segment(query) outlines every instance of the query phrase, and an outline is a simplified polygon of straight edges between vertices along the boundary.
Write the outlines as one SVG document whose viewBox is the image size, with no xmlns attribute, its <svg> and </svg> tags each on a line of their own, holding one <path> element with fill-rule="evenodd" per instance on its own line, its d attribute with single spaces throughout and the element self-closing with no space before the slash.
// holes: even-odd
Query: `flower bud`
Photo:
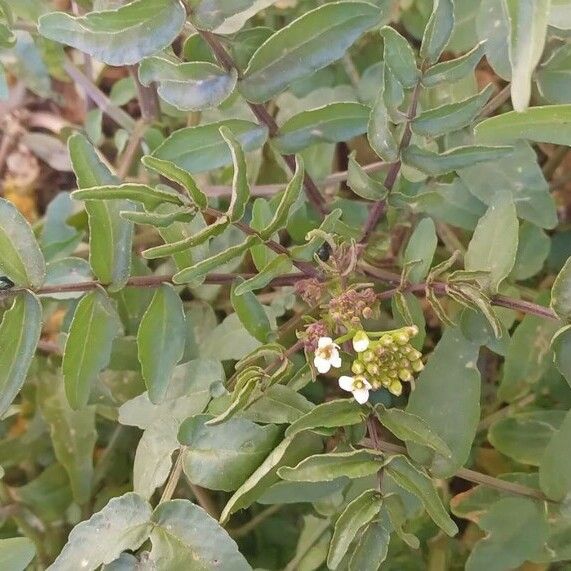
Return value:
<svg viewBox="0 0 571 571">
<path fill-rule="evenodd" d="M 351 369 L 353 373 L 357 375 L 361 374 L 365 372 L 365 366 L 361 361 L 357 360 L 354 360 L 352 364 Z"/>
<path fill-rule="evenodd" d="M 416 325 L 412 325 L 407 328 L 410 337 L 415 337 L 417 334 L 418 336 L 419 331 L 418 327 Z"/>
<path fill-rule="evenodd" d="M 397 380 L 392 382 L 390 386 L 388 388 L 389 392 L 396 396 L 400 396 L 402 393 L 402 384 Z"/>
<path fill-rule="evenodd" d="M 379 374 L 380 370 L 379 366 L 375 363 L 371 363 L 367 365 L 366 369 L 369 374 L 375 376 Z"/>
<path fill-rule="evenodd" d="M 368 349 L 370 342 L 369 338 L 364 330 L 359 330 L 354 336 L 352 341 L 354 350 L 358 353 L 362 353 Z"/>
<path fill-rule="evenodd" d="M 418 360 L 412 361 L 411 364 L 412 370 L 415 372 L 419 372 L 423 370 L 424 369 L 424 365 L 422 361 L 419 358 Z"/>
<path fill-rule="evenodd" d="M 361 358 L 365 363 L 369 363 L 375 360 L 375 356 L 373 352 L 374 351 L 368 350 L 362 354 Z"/>
<path fill-rule="evenodd" d="M 405 331 L 401 331 L 397 333 L 394 336 L 395 341 L 400 345 L 405 345 L 409 343 L 410 338 L 409 334 Z"/>
<path fill-rule="evenodd" d="M 413 376 L 412 375 L 408 369 L 400 369 L 398 375 L 402 382 L 408 382 L 412 380 Z"/>
</svg>

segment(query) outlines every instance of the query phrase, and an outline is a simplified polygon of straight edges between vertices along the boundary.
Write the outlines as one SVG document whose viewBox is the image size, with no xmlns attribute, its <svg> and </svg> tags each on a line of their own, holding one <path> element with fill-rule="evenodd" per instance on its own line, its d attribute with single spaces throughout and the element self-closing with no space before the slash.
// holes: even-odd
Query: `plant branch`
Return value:
<svg viewBox="0 0 571 571">
<path fill-rule="evenodd" d="M 527 314 L 531 314 L 550 319 L 558 319 L 555 313 L 549 308 L 524 300 L 513 298 L 498 294 L 491 298 L 492 305 L 500 306 Z M 361 267 L 367 275 L 373 277 L 382 282 L 394 285 L 400 284 L 401 277 L 397 274 L 383 270 L 362 262 Z M 410 285 L 402 289 L 398 286 L 378 294 L 379 300 L 386 300 L 390 299 L 400 291 L 404 293 L 412 293 L 421 297 L 426 294 L 427 283 L 420 283 L 422 284 Z M 429 285 L 437 295 L 446 295 L 449 285 L 444 282 L 433 282 Z"/>
<path fill-rule="evenodd" d="M 45 286 L 32 291 L 38 295 L 45 295 L 63 293 L 90 291 L 99 287 L 105 287 L 106 284 L 94 280 L 77 283 L 65 283 L 52 286 Z M 126 287 L 141 288 L 156 288 L 165 283 L 169 283 L 173 284 L 173 274 L 168 275 L 136 276 L 130 278 L 126 283 Z M 253 277 L 258 274 L 252 273 L 212 273 L 207 275 L 204 283 L 211 285 L 218 285 L 231 284 L 238 276 L 247 279 Z M 300 280 L 307 278 L 302 274 L 284 274 L 271 281 L 269 285 L 276 287 L 296 284 L 295 283 Z M 0 300 L 4 298 L 11 297 L 19 293 L 27 290 L 28 288 L 19 287 L 0 291 Z"/>
<path fill-rule="evenodd" d="M 511 85 L 509 82 L 505 87 L 492 98 L 483 108 L 478 116 L 479 119 L 482 119 L 491 115 L 498 109 L 506 102 L 508 101 L 511 95 Z"/>
<path fill-rule="evenodd" d="M 198 32 L 207 43 L 221 66 L 228 71 L 235 70 L 240 77 L 241 72 L 232 57 L 222 44 L 216 35 L 211 32 L 200 30 Z M 304 189 L 309 200 L 319 213 L 323 216 L 328 213 L 328 209 L 324 199 L 312 178 L 306 172 L 304 176 Z M 269 136 L 274 137 L 277 133 L 279 128 L 274 118 L 268 111 L 264 105 L 247 102 L 250 108 L 260 123 L 264 125 L 268 128 Z M 296 167 L 295 157 L 292 155 L 283 155 L 283 159 L 293 173 Z"/>
<path fill-rule="evenodd" d="M 247 535 L 267 519 L 284 507 L 283 504 L 276 504 L 270 506 L 262 511 L 240 527 L 227 529 L 228 534 L 233 538 L 240 538 Z"/>
<path fill-rule="evenodd" d="M 64 68 L 67 74 L 77 83 L 83 88 L 89 98 L 96 104 L 98 108 L 112 119 L 121 127 L 131 133 L 135 127 L 135 120 L 127 113 L 117 106 L 113 104 L 107 96 L 67 58 L 64 61 Z"/>
<path fill-rule="evenodd" d="M 157 121 L 160 117 L 160 107 L 156 84 L 153 81 L 149 86 L 145 86 L 140 82 L 138 74 L 138 64 L 127 67 L 135 85 L 137 90 L 142 119 L 149 124 Z"/>
<path fill-rule="evenodd" d="M 176 460 L 166 484 L 162 495 L 160 499 L 159 504 L 166 502 L 171 500 L 182 473 L 184 454 L 187 446 L 181 446 Z"/>
<path fill-rule="evenodd" d="M 508 493 L 532 498 L 544 501 L 553 502 L 538 490 L 521 484 L 499 479 L 473 470 L 464 468 L 460 468 L 455 474 L 455 477 L 477 484 L 492 488 Z M 385 452 L 407 455 L 407 449 L 400 445 L 382 441 L 377 448 Z M 367 443 L 366 439 L 362 442 Z M 374 444 L 370 441 L 369 444 Z"/>
<path fill-rule="evenodd" d="M 421 83 L 419 80 L 415 86 L 412 97 L 403 134 L 399 146 L 399 157 L 403 150 L 409 146 L 412 135 L 411 124 L 416 115 L 418 106 L 421 87 Z M 381 218 L 384 214 L 386 209 L 386 200 L 383 199 L 376 202 L 373 206 L 365 223 L 362 236 L 359 243 L 363 245 L 367 244 L 372 234 Z M 389 194 L 393 189 L 395 185 L 402 166 L 402 162 L 400 159 L 393 163 L 385 178 L 384 185 Z"/>
</svg>

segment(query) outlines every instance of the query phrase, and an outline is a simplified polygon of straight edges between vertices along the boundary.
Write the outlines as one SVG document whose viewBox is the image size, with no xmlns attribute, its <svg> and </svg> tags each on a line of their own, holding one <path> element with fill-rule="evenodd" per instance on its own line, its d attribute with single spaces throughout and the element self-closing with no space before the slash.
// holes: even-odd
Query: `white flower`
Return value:
<svg viewBox="0 0 571 571">
<path fill-rule="evenodd" d="M 322 374 L 327 373 L 331 367 L 337 368 L 341 367 L 341 359 L 339 353 L 339 346 L 333 342 L 332 338 L 328 337 L 320 337 L 318 341 L 318 347 L 315 352 L 314 364 L 318 372 Z"/>
<path fill-rule="evenodd" d="M 369 345 L 370 341 L 365 331 L 361 330 L 354 335 L 352 342 L 354 350 L 359 353 L 366 351 Z"/>
<path fill-rule="evenodd" d="M 340 388 L 348 392 L 352 392 L 355 399 L 359 404 L 363 404 L 368 401 L 369 396 L 369 392 L 372 388 L 372 386 L 363 375 L 359 375 L 355 377 L 347 376 L 341 376 L 338 381 Z"/>
</svg>

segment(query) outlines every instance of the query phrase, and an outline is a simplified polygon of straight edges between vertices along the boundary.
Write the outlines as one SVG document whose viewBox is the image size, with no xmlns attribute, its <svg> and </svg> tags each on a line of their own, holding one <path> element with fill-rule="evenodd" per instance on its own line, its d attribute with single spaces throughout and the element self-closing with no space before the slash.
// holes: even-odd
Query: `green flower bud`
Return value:
<svg viewBox="0 0 571 571">
<path fill-rule="evenodd" d="M 369 350 L 367 350 L 362 354 L 361 358 L 366 364 L 375 360 L 375 355 L 373 351 Z"/>
<path fill-rule="evenodd" d="M 397 380 L 392 382 L 390 386 L 388 388 L 389 392 L 396 396 L 400 396 L 402 393 L 402 383 Z"/>
<path fill-rule="evenodd" d="M 408 333 L 404 331 L 397 332 L 394 336 L 395 341 L 400 345 L 405 345 L 409 343 L 410 337 Z"/>
<path fill-rule="evenodd" d="M 365 366 L 362 362 L 358 360 L 354 360 L 351 367 L 351 371 L 355 374 L 361 374 L 365 372 Z"/>
<path fill-rule="evenodd" d="M 419 358 L 418 360 L 412 361 L 411 364 L 412 370 L 415 372 L 419 372 L 423 370 L 424 369 L 424 365 L 422 361 Z"/>
<path fill-rule="evenodd" d="M 367 365 L 366 369 L 368 373 L 375 376 L 379 374 L 380 370 L 379 366 L 375 363 L 371 363 Z"/>
<path fill-rule="evenodd" d="M 413 377 L 409 370 L 405 369 L 401 369 L 398 374 L 400 379 L 404 382 L 408 382 L 412 380 Z"/>
</svg>

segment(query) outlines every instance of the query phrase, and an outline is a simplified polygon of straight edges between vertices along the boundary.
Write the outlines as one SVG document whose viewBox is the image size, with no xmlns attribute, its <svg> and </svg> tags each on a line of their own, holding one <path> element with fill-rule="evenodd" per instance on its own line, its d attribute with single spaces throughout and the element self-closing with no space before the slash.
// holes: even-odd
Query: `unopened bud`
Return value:
<svg viewBox="0 0 571 571">
<path fill-rule="evenodd" d="M 424 365 L 422 361 L 419 358 L 418 360 L 412 361 L 411 366 L 414 372 L 419 372 L 423 370 L 424 369 Z"/>
<path fill-rule="evenodd" d="M 414 336 L 418 335 L 419 331 L 418 327 L 416 325 L 412 325 L 407 328 L 408 332 L 411 337 L 416 337 Z"/>
<path fill-rule="evenodd" d="M 413 379 L 412 375 L 408 369 L 403 369 L 399 370 L 399 378 L 404 382 L 408 382 Z"/>
<path fill-rule="evenodd" d="M 396 396 L 400 396 L 402 393 L 402 383 L 397 380 L 392 382 L 390 386 L 388 388 L 389 392 Z"/>
<path fill-rule="evenodd" d="M 362 312 L 362 315 L 364 319 L 371 319 L 373 316 L 373 310 L 369 307 L 365 307 Z"/>
<path fill-rule="evenodd" d="M 372 350 L 368 350 L 363 353 L 362 354 L 361 358 L 366 364 L 375 360 L 375 355 Z"/>
<path fill-rule="evenodd" d="M 375 376 L 379 374 L 380 370 L 379 366 L 375 363 L 371 363 L 367 365 L 366 369 L 369 374 Z"/>
<path fill-rule="evenodd" d="M 364 373 L 365 369 L 365 365 L 361 362 L 357 360 L 354 360 L 352 364 L 351 369 L 354 374 L 360 374 Z"/>
<path fill-rule="evenodd" d="M 394 337 L 396 342 L 400 345 L 405 345 L 409 343 L 410 337 L 408 333 L 404 331 L 395 334 Z"/>
<path fill-rule="evenodd" d="M 364 330 L 359 330 L 354 336 L 352 341 L 354 350 L 359 353 L 361 353 L 367 350 L 369 346 L 370 342 L 369 338 Z"/>
</svg>

